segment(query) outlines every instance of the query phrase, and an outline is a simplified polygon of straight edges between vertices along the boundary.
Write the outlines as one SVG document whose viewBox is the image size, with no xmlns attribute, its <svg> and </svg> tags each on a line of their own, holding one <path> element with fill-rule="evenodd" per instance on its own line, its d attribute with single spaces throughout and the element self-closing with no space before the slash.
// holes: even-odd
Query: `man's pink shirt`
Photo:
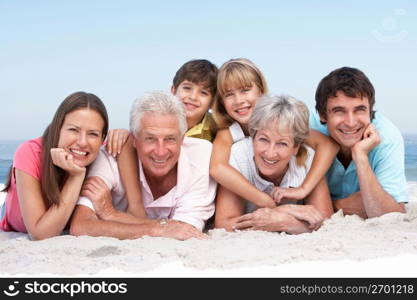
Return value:
<svg viewBox="0 0 417 300">
<path fill-rule="evenodd" d="M 185 222 L 194 226 L 201 231 L 204 227 L 205 223 L 214 213 L 214 200 L 216 192 L 217 183 L 209 176 L 209 167 L 212 145 L 211 143 L 205 140 L 195 138 L 185 137 L 180 152 L 177 169 L 177 185 L 166 194 L 156 199 L 154 199 L 144 174 L 141 162 L 139 162 L 139 168 L 140 186 L 142 194 L 142 199 L 147 214 L 149 218 L 154 219 L 167 218 Z M 96 160 L 91 167 L 88 176 L 97 176 L 104 180 L 109 188 L 112 192 L 113 204 L 115 208 L 121 211 L 126 211 L 128 203 L 122 183 L 119 174 L 116 160 L 102 148 Z M 78 204 L 84 205 L 94 210 L 92 202 L 87 197 L 80 197 Z"/>
</svg>

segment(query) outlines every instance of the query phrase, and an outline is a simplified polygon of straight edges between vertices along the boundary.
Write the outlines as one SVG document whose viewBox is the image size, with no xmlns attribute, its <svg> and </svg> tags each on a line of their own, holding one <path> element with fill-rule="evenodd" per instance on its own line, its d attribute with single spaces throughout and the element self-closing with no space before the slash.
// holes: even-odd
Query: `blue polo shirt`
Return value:
<svg viewBox="0 0 417 300">
<path fill-rule="evenodd" d="M 408 202 L 408 197 L 407 184 L 405 175 L 404 162 L 405 157 L 404 152 L 404 143 L 402 135 L 396 126 L 389 120 L 377 112 L 372 123 L 376 128 L 381 138 L 381 143 L 368 153 L 368 158 L 372 169 L 383 189 L 393 197 L 398 202 Z M 352 160 L 346 170 L 341 162 L 336 158 L 328 171 L 326 175 L 329 188 L 332 200 L 336 200 L 344 198 L 360 190 L 355 162 Z M 310 127 L 328 136 L 327 125 L 322 125 L 317 112 L 310 112 Z"/>
</svg>

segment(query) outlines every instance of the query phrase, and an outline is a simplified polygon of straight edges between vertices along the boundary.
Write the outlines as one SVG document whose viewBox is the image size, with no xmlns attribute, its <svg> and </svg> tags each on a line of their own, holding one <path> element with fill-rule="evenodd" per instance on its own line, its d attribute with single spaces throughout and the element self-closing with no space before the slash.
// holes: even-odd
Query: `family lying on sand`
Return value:
<svg viewBox="0 0 417 300">
<path fill-rule="evenodd" d="M 59 106 L 52 121 L 41 137 L 23 143 L 16 151 L 5 190 L 7 194 L 0 223 L 0 230 L 27 232 L 34 241 L 59 235 L 67 228 L 72 235 L 108 236 L 123 239 L 134 239 L 145 235 L 167 237 L 183 240 L 191 238 L 206 239 L 205 229 L 223 228 L 229 231 L 250 229 L 293 233 L 310 232 L 319 228 L 324 220 L 341 208 L 345 214 L 356 214 L 364 218 L 370 218 L 393 212 L 405 212 L 404 205 L 408 200 L 404 164 L 404 143 L 399 130 L 384 116 L 374 111 L 375 91 L 367 76 L 358 69 L 345 67 L 334 70 L 320 81 L 315 96 L 317 112 L 310 112 L 304 103 L 289 96 L 269 96 L 266 82 L 260 70 L 248 59 L 231 59 L 219 68 L 205 59 L 186 62 L 175 74 L 170 94 L 157 91 L 146 94 L 134 101 L 130 114 L 130 132 L 122 129 L 108 131 L 108 118 L 105 106 L 97 96 L 83 92 L 72 93 Z"/>
</svg>

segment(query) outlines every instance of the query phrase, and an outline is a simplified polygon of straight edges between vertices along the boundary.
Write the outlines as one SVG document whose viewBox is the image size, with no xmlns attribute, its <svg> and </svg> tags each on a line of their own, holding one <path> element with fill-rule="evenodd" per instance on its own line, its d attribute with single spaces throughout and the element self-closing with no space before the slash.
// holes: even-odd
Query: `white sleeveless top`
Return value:
<svg viewBox="0 0 417 300">
<path fill-rule="evenodd" d="M 232 137 L 234 143 L 243 139 L 246 137 L 239 123 L 235 121 L 229 127 L 229 131 Z"/>
</svg>

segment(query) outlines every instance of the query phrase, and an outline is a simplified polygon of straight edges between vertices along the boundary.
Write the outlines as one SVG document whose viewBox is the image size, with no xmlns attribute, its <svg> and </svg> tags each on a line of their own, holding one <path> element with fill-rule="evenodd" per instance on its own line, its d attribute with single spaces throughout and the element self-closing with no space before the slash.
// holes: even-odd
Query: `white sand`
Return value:
<svg viewBox="0 0 417 300">
<path fill-rule="evenodd" d="M 0 232 L 0 276 L 35 276 L 142 277 L 417 277 L 417 182 L 409 182 L 410 200 L 406 214 L 392 213 L 378 218 L 363 220 L 356 216 L 344 216 L 339 212 L 335 214 L 317 231 L 310 234 L 292 235 L 262 232 L 248 232 L 228 233 L 222 230 L 210 230 L 211 240 L 190 240 L 182 242 L 170 239 L 145 237 L 140 239 L 123 241 L 111 238 L 74 237 L 66 235 L 40 241 L 30 241 L 26 234 Z M 0 204 L 4 199 L 4 193 L 0 198 Z"/>
</svg>

